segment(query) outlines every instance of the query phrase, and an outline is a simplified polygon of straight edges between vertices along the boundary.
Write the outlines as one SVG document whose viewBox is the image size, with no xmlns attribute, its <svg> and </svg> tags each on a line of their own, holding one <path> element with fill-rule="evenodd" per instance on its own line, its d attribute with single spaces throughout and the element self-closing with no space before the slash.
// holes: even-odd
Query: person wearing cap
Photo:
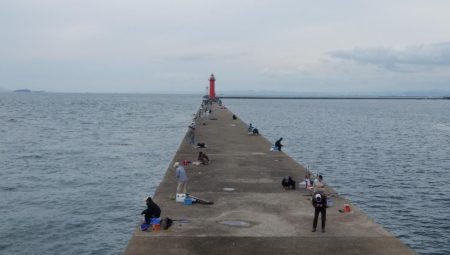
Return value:
<svg viewBox="0 0 450 255">
<path fill-rule="evenodd" d="M 151 198 L 152 197 L 147 197 L 146 201 L 147 209 L 143 210 L 141 214 L 143 214 L 145 218 L 145 222 L 148 224 L 150 224 L 151 219 L 154 218 L 159 218 L 161 213 L 161 209 L 160 208 Z"/>
<path fill-rule="evenodd" d="M 312 204 L 315 209 L 312 232 L 316 232 L 317 222 L 318 224 L 318 217 L 320 213 L 321 215 L 321 222 L 322 232 L 325 232 L 326 212 L 327 203 L 327 199 L 325 195 L 319 192 L 314 192 L 312 200 Z"/>
<path fill-rule="evenodd" d="M 314 180 L 313 184 L 314 192 L 326 193 L 325 192 L 325 185 L 323 181 L 323 176 L 321 175 L 319 175 L 317 179 Z"/>
<path fill-rule="evenodd" d="M 282 139 L 283 140 L 282 136 L 280 139 L 275 142 L 275 148 L 279 151 L 281 151 L 281 147 L 283 146 L 281 143 Z"/>
<path fill-rule="evenodd" d="M 180 193 L 186 194 L 187 192 L 187 182 L 188 180 L 184 166 L 186 166 L 190 162 L 186 160 L 183 161 L 183 166 L 178 163 L 180 162 L 175 162 L 174 166 L 176 169 L 176 178 L 178 182 L 177 189 L 177 194 L 181 194 Z"/>
</svg>

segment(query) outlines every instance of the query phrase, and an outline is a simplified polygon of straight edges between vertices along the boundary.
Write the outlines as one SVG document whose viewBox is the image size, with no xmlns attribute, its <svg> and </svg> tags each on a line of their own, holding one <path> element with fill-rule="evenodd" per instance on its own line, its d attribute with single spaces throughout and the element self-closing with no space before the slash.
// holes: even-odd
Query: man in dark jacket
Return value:
<svg viewBox="0 0 450 255">
<path fill-rule="evenodd" d="M 295 182 L 292 178 L 291 176 L 285 176 L 282 180 L 282 186 L 286 189 L 295 189 Z"/>
<path fill-rule="evenodd" d="M 313 227 L 312 232 L 315 232 L 317 226 L 319 212 L 321 214 L 322 232 L 325 232 L 326 212 L 327 203 L 327 199 L 325 195 L 321 193 L 314 193 L 312 200 L 312 205 L 314 206 L 315 210 L 314 218 L 313 223 Z"/>
<path fill-rule="evenodd" d="M 283 146 L 281 143 L 281 141 L 284 139 L 282 138 L 281 138 L 275 142 L 275 148 L 279 151 L 281 151 L 281 147 Z"/>
<path fill-rule="evenodd" d="M 159 206 L 155 203 L 153 201 L 149 196 L 146 200 L 147 208 L 148 209 L 143 210 L 141 214 L 144 214 L 145 216 L 145 222 L 149 224 L 150 224 L 151 218 L 159 218 L 161 213 L 161 210 Z"/>
</svg>

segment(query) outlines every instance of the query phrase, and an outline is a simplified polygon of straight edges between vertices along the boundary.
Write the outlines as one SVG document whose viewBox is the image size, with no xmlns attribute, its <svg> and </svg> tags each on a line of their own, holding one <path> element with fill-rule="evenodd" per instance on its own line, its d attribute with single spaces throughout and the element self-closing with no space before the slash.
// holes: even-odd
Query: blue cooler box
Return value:
<svg viewBox="0 0 450 255">
<path fill-rule="evenodd" d="M 192 205 L 192 199 L 190 198 L 185 198 L 184 201 L 184 205 Z"/>
</svg>

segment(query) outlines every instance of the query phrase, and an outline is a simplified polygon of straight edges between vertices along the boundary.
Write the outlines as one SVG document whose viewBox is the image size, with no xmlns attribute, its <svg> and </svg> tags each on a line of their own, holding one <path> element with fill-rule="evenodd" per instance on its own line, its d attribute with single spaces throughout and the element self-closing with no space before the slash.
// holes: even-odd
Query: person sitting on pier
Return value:
<svg viewBox="0 0 450 255">
<path fill-rule="evenodd" d="M 201 152 L 199 152 L 198 156 L 198 160 L 204 165 L 210 164 L 209 163 L 209 158 L 205 153 Z"/>
<path fill-rule="evenodd" d="M 232 117 L 234 121 L 235 120 L 237 119 L 237 118 L 235 114 L 234 113 Z"/>
<path fill-rule="evenodd" d="M 161 210 L 159 206 L 150 198 L 152 197 L 147 197 L 146 201 L 147 209 L 143 210 L 141 214 L 143 214 L 144 215 L 145 223 L 150 224 L 151 219 L 154 218 L 160 218 Z"/>
<path fill-rule="evenodd" d="M 279 151 L 281 151 L 281 149 L 283 145 L 282 146 L 281 142 L 283 139 L 284 138 L 280 138 L 280 139 L 276 141 L 274 147 L 275 145 L 275 148 Z"/>
<path fill-rule="evenodd" d="M 292 176 L 286 176 L 282 179 L 282 183 L 281 183 L 284 189 L 287 189 L 285 190 L 291 189 L 295 190 L 295 181 L 290 177 Z"/>
<path fill-rule="evenodd" d="M 314 180 L 313 184 L 314 192 L 318 192 L 325 193 L 325 185 L 323 181 L 323 176 L 321 175 L 319 175 L 317 179 Z"/>
<path fill-rule="evenodd" d="M 318 215 L 321 214 L 321 218 L 322 232 L 325 232 L 326 212 L 327 202 L 327 198 L 323 193 L 319 192 L 315 192 L 313 195 L 312 201 L 312 205 L 313 205 L 315 209 L 312 232 L 315 232 L 316 230 L 317 225 L 318 221 Z"/>
<path fill-rule="evenodd" d="M 250 122 L 248 129 L 248 134 L 251 135 L 259 135 L 259 131 L 256 127 L 252 126 L 252 125 Z"/>
</svg>

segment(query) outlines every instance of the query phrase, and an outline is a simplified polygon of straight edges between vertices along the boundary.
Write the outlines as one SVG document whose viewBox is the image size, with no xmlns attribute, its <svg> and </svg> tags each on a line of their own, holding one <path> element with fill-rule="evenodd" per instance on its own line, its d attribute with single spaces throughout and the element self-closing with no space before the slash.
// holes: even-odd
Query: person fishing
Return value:
<svg viewBox="0 0 450 255">
<path fill-rule="evenodd" d="M 248 127 L 248 132 L 251 133 L 252 132 L 254 127 L 253 128 L 252 123 L 250 123 Z"/>
<path fill-rule="evenodd" d="M 159 206 L 150 198 L 152 197 L 147 197 L 146 201 L 147 209 L 143 210 L 141 214 L 143 214 L 145 219 L 146 224 L 150 224 L 151 219 L 154 218 L 160 218 L 161 210 Z"/>
<path fill-rule="evenodd" d="M 323 177 L 322 175 L 318 175 L 318 178 L 314 180 L 313 185 L 314 192 L 326 193 L 325 192 L 325 185 L 323 181 Z"/>
<path fill-rule="evenodd" d="M 281 151 L 281 149 L 283 145 L 282 146 L 281 141 L 283 140 L 282 136 L 280 139 L 275 142 L 275 148 L 279 151 Z"/>
</svg>

